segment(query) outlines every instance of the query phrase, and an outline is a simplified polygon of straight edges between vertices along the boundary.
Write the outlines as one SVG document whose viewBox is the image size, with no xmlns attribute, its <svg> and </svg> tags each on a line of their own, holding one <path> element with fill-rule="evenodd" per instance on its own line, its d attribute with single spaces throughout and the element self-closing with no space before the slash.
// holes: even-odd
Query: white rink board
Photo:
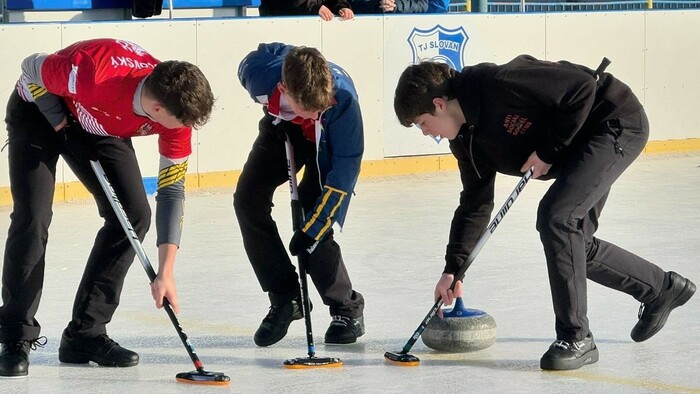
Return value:
<svg viewBox="0 0 700 394">
<path fill-rule="evenodd" d="M 346 70 L 353 80 L 357 91 L 362 111 L 365 142 L 364 160 L 377 160 L 385 157 L 384 144 L 385 126 L 382 122 L 382 117 L 386 110 L 386 103 L 383 88 L 385 74 L 381 66 L 384 60 L 384 40 L 383 29 L 376 27 L 381 26 L 382 18 L 373 16 L 344 21 L 337 19 L 326 23 L 322 23 L 323 29 L 321 50 L 326 58 Z"/>
<path fill-rule="evenodd" d="M 7 101 L 21 73 L 21 61 L 33 52 L 53 52 L 61 48 L 60 24 L 55 24 L 43 24 L 31 25 L 31 27 L 14 25 L 0 25 L 0 121 L 2 125 L 0 133 L 0 140 L 4 146 L 6 135 L 4 124 L 5 112 Z M 9 186 L 9 175 L 7 167 L 8 157 L 8 150 L 3 148 L 0 152 L 0 186 Z M 58 167 L 56 172 L 61 174 L 62 168 Z M 32 52 L 27 52 L 30 47 Z"/>
<path fill-rule="evenodd" d="M 446 141 L 438 145 L 432 139 L 424 137 L 418 129 L 407 129 L 399 124 L 393 110 L 393 102 L 395 87 L 402 71 L 419 57 L 430 54 L 430 51 L 422 51 L 420 45 L 429 39 L 411 38 L 414 28 L 428 33 L 417 32 L 418 35 L 431 37 L 431 33 L 439 24 L 447 33 L 462 28 L 467 37 L 462 49 L 461 67 L 484 62 L 505 63 L 520 54 L 526 53 L 542 58 L 544 54 L 544 16 L 539 14 L 523 15 L 508 14 L 504 15 L 453 14 L 444 16 L 428 16 L 418 19 L 411 17 L 396 18 L 386 17 L 384 27 L 386 40 L 385 47 L 385 55 L 384 72 L 384 125 L 385 157 L 429 154 L 450 153 Z M 508 26 L 511 32 L 518 32 L 510 35 L 515 38 L 511 41 L 503 39 L 503 26 Z"/>
<path fill-rule="evenodd" d="M 700 12 L 670 11 L 649 13 L 646 17 L 646 40 L 647 44 L 646 63 L 646 106 L 655 138 L 661 133 L 667 139 L 682 139 L 690 136 L 699 137 L 700 131 Z"/>
<path fill-rule="evenodd" d="M 607 57 L 612 62 L 605 71 L 619 78 L 629 86 L 644 104 L 644 64 L 645 49 L 644 22 L 645 12 L 625 12 L 609 13 L 592 13 L 579 13 L 557 14 L 557 17 L 547 17 L 546 37 L 547 59 L 552 61 L 565 60 L 585 65 L 593 69 L 598 67 L 603 57 Z"/>
<path fill-rule="evenodd" d="M 349 71 L 358 89 L 366 131 L 366 161 L 389 157 L 446 153 L 448 144 L 438 145 L 415 130 L 405 129 L 397 123 L 393 110 L 393 95 L 396 82 L 402 70 L 414 60 L 408 37 L 414 29 L 427 31 L 441 26 L 446 29 L 463 28 L 468 38 L 464 47 L 462 65 L 490 62 L 503 63 L 522 53 L 550 60 L 564 59 L 596 67 L 604 55 L 614 61 L 608 70 L 630 85 L 644 103 L 652 125 L 651 141 L 700 137 L 697 93 L 700 89 L 697 49 L 700 45 L 700 11 L 600 13 L 401 15 L 391 16 L 360 16 L 351 21 L 336 20 L 326 23 L 315 17 L 283 18 L 237 18 L 44 24 L 13 24 L 0 27 L 0 59 L 0 97 L 7 97 L 17 78 L 21 59 L 34 52 L 50 52 L 82 39 L 110 36 L 134 41 L 163 61 L 171 58 L 191 61 L 200 66 L 210 80 L 217 102 L 210 123 L 195 133 L 189 173 L 200 173 L 241 170 L 257 131 L 257 123 L 261 115 L 260 107 L 253 103 L 237 81 L 236 71 L 241 59 L 261 42 L 276 41 L 318 47 L 328 58 Z M 156 137 L 134 139 L 144 177 L 156 176 L 158 159 Z M 9 185 L 6 160 L 0 160 L 0 188 Z M 76 179 L 59 168 L 57 182 L 64 182 Z M 4 118 L 5 98 L 1 98 L 0 113 Z"/>
<path fill-rule="evenodd" d="M 197 133 L 201 153 L 197 158 L 199 172 L 223 171 L 242 168 L 258 132 L 257 124 L 263 114 L 261 105 L 254 103 L 238 81 L 237 72 L 241 60 L 258 46 L 259 42 L 274 42 L 279 41 L 291 44 L 319 47 L 321 43 L 321 25 L 320 20 L 308 18 L 250 18 L 234 20 L 216 19 L 198 21 L 197 30 L 198 45 L 197 50 L 198 64 L 210 82 L 216 101 L 210 122 Z M 255 40 L 248 39 L 255 36 Z"/>
</svg>

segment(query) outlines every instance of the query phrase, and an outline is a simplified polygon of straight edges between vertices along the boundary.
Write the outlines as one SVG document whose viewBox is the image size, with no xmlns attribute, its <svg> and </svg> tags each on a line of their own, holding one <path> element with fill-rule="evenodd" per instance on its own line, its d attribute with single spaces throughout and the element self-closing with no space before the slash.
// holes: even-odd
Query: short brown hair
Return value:
<svg viewBox="0 0 700 394">
<path fill-rule="evenodd" d="M 183 124 L 190 127 L 197 128 L 205 124 L 209 119 L 215 99 L 211 90 L 208 80 L 197 66 L 188 62 L 172 60 L 159 63 L 143 84 L 148 95 L 163 105 L 168 112 L 174 116 Z"/>
<path fill-rule="evenodd" d="M 302 106 L 304 110 L 315 111 L 321 111 L 332 105 L 334 94 L 334 83 L 330 68 L 326 60 L 318 49 L 300 46 L 290 50 L 285 57 L 282 68 L 282 82 L 285 86 L 290 97 Z"/>
<path fill-rule="evenodd" d="M 419 116 L 425 113 L 434 114 L 435 108 L 433 99 L 437 97 L 446 97 L 451 100 L 454 96 L 451 86 L 451 81 L 456 72 L 446 64 L 432 61 L 425 61 L 410 66 L 405 69 L 400 77 L 395 91 L 394 104 L 395 112 L 400 123 L 406 127 L 410 127 Z"/>
</svg>

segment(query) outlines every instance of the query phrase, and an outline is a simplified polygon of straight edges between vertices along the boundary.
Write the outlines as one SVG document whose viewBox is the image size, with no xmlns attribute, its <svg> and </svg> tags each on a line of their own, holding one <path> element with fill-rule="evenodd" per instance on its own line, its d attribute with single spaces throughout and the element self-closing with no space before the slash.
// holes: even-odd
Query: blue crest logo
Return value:
<svg viewBox="0 0 700 394">
<path fill-rule="evenodd" d="M 464 51 L 468 37 L 463 27 L 452 29 L 447 29 L 438 24 L 431 29 L 423 30 L 414 27 L 407 40 L 411 47 L 413 54 L 413 64 L 426 60 L 436 61 L 445 63 L 457 70 L 463 69 Z"/>
</svg>

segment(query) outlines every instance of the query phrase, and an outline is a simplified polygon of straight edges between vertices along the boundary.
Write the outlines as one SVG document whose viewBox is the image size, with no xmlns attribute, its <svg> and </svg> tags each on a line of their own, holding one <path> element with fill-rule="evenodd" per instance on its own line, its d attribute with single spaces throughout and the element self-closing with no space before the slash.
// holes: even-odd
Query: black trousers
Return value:
<svg viewBox="0 0 700 394">
<path fill-rule="evenodd" d="M 558 339 L 579 341 L 589 334 L 589 322 L 587 318 L 587 278 L 602 285 L 627 293 L 641 302 L 648 302 L 654 299 L 663 288 L 665 273 L 661 268 L 638 256 L 615 245 L 593 236 L 598 227 L 598 219 L 604 206 L 612 185 L 630 164 L 638 157 L 648 140 L 649 125 L 644 110 L 636 113 L 582 130 L 584 140 L 575 144 L 559 174 L 539 204 L 537 224 L 546 257 L 551 291 L 556 319 L 555 326 Z"/>
<path fill-rule="evenodd" d="M 118 305 L 124 280 L 135 254 L 86 157 L 77 157 L 70 153 L 68 144 L 50 125 L 34 104 L 25 102 L 14 91 L 9 100 L 6 119 L 8 134 L 10 185 L 14 205 L 5 250 L 2 277 L 2 296 L 3 304 L 0 308 L 0 342 L 33 339 L 39 337 L 40 325 L 35 317 L 42 293 L 49 226 L 51 222 L 57 160 L 60 154 L 95 199 L 100 216 L 105 220 L 97 234 L 75 297 L 69 329 L 76 335 L 91 337 L 106 333 L 106 325 L 111 319 Z M 101 163 L 135 231 L 142 241 L 150 225 L 151 211 L 143 186 L 142 179 L 131 141 L 127 139 L 104 137 L 81 133 L 85 143 L 94 145 Z"/>
<path fill-rule="evenodd" d="M 276 189 L 287 182 L 288 178 L 283 128 L 289 135 L 294 149 L 296 168 L 305 167 L 303 179 L 299 183 L 299 198 L 305 213 L 313 208 L 322 191 L 315 159 L 316 155 L 315 144 L 304 138 L 299 127 L 288 122 L 282 122 L 282 126 L 271 126 L 270 118 L 266 117 L 261 122 L 260 131 L 242 171 L 234 195 L 234 206 L 246 252 L 262 288 L 268 295 L 273 305 L 288 302 L 299 295 L 299 277 L 290 259 L 271 214 L 273 205 L 272 198 Z M 341 255 L 340 246 L 334 241 L 332 228 L 308 259 L 307 270 L 324 303 L 329 306 L 331 315 L 358 317 L 362 315 L 364 304 L 363 296 L 354 290 Z"/>
</svg>

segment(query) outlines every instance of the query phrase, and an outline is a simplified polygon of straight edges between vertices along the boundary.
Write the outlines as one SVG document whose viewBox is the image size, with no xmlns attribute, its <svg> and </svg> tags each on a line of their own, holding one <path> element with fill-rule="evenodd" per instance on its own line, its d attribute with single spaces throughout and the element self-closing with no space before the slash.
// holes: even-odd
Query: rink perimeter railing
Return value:
<svg viewBox="0 0 700 394">
<path fill-rule="evenodd" d="M 501 13 L 524 12 L 565 12 L 588 11 L 617 11 L 659 9 L 665 10 L 674 9 L 700 9 L 700 0 L 688 0 L 684 1 L 670 0 L 604 1 L 583 1 L 577 0 L 560 2 L 552 1 L 525 1 L 452 0 L 449 7 L 449 12 L 482 12 Z M 121 13 L 114 14 L 116 19 L 130 19 L 130 13 L 128 9 L 132 2 L 125 0 L 0 0 L 0 22 L 12 22 L 8 15 L 13 12 L 30 12 L 81 11 L 89 13 L 94 10 L 107 9 L 120 9 Z M 165 0 L 162 7 L 165 12 L 169 9 L 171 19 L 173 8 L 194 8 L 229 9 L 233 11 L 228 16 L 243 16 L 247 14 L 245 8 L 256 8 L 259 4 L 259 0 L 171 0 Z M 111 19 L 98 17 L 95 19 Z"/>
<path fill-rule="evenodd" d="M 613 1 L 580 1 L 570 2 L 534 1 L 485 1 L 481 4 L 478 0 L 472 1 L 458 1 L 450 2 L 450 12 L 470 12 L 475 11 L 496 13 L 501 12 L 565 12 L 588 11 L 615 11 L 661 9 L 665 10 L 672 9 L 696 9 L 700 8 L 700 0 L 674 1 L 665 0 Z"/>
</svg>

